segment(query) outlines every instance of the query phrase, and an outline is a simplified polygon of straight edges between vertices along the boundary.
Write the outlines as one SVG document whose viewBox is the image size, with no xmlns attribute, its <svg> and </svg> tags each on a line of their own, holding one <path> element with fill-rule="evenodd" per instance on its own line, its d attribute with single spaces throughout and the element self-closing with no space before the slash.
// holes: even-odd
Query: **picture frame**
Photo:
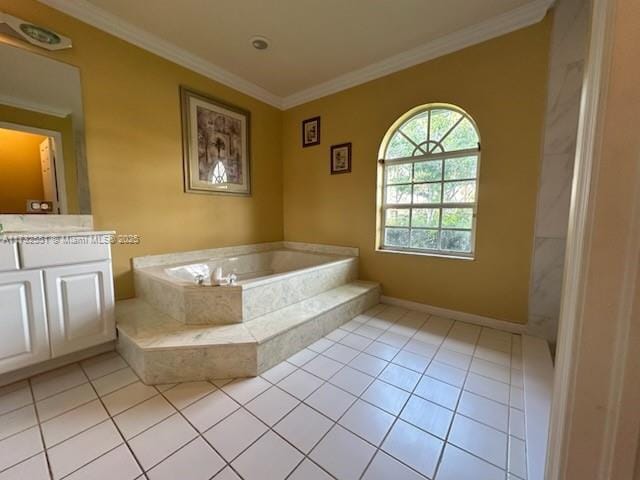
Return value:
<svg viewBox="0 0 640 480">
<path fill-rule="evenodd" d="M 243 196 L 251 196 L 251 168 L 250 131 L 251 115 L 249 111 L 188 88 L 181 85 L 180 94 L 182 133 L 184 192 L 189 193 L 212 194 Z"/>
<path fill-rule="evenodd" d="M 320 144 L 321 122 L 321 117 L 319 116 L 311 118 L 302 121 L 302 147 L 304 148 Z"/>
<path fill-rule="evenodd" d="M 331 146 L 330 165 L 330 171 L 332 175 L 336 174 L 351 173 L 352 157 L 352 144 L 350 143 L 345 143 Z"/>
</svg>

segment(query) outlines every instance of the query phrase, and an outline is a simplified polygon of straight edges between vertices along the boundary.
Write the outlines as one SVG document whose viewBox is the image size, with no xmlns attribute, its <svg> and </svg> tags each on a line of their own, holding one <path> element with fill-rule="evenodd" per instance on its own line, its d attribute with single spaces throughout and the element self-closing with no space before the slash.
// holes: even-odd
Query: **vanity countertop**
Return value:
<svg viewBox="0 0 640 480">
<path fill-rule="evenodd" d="M 0 214 L 0 222 L 2 232 L 11 234 L 20 233 L 34 234 L 39 233 L 47 234 L 52 233 L 71 233 L 93 231 L 93 219 L 92 215 L 42 215 Z"/>
</svg>

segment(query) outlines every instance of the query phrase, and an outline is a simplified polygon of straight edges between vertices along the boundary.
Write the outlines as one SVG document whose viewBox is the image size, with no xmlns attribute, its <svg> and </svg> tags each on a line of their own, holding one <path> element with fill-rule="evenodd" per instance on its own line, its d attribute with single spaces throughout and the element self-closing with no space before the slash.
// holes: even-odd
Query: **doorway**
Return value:
<svg viewBox="0 0 640 480">
<path fill-rule="evenodd" d="M 5 186 L 0 193 L 0 214 L 67 214 L 64 168 L 61 145 L 61 137 L 59 132 L 3 122 L 0 122 L 0 175 L 3 179 Z"/>
</svg>

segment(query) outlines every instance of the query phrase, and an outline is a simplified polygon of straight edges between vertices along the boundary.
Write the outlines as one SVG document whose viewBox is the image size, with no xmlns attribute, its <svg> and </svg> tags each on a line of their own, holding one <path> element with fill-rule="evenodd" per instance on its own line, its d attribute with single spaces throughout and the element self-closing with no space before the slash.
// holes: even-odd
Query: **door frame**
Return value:
<svg viewBox="0 0 640 480">
<path fill-rule="evenodd" d="M 640 352 L 640 347 L 630 334 L 634 312 L 640 305 L 637 295 L 640 270 L 638 263 L 640 251 L 640 188 L 635 188 L 635 198 L 629 199 L 628 206 L 622 217 L 627 223 L 626 249 L 620 252 L 627 264 L 624 271 L 613 270 L 612 275 L 625 280 L 618 298 L 607 300 L 618 305 L 617 315 L 606 319 L 612 331 L 611 339 L 603 339 L 607 346 L 601 351 L 586 350 L 582 330 L 588 326 L 584 318 L 593 299 L 586 296 L 587 278 L 593 283 L 593 272 L 589 278 L 591 242 L 594 224 L 596 198 L 595 193 L 599 178 L 609 86 L 609 76 L 612 66 L 616 7 L 624 0 L 593 0 L 590 37 L 581 103 L 565 263 L 560 317 L 545 476 L 545 480 L 563 480 L 572 478 L 568 472 L 568 463 L 575 460 L 575 455 L 570 455 L 570 440 L 575 440 L 579 427 L 573 420 L 574 406 L 579 402 L 588 402 L 594 414 L 587 421 L 599 426 L 597 438 L 588 438 L 589 447 L 601 446 L 588 464 L 595 466 L 592 479 L 618 478 L 621 457 L 625 457 L 625 468 L 633 467 L 637 447 L 628 442 L 640 420 L 640 408 L 633 411 L 624 402 L 629 382 L 637 382 L 637 373 L 632 367 L 634 359 Z M 604 404 L 585 396 L 584 371 L 579 372 L 580 363 L 585 361 L 585 352 L 590 358 L 611 366 L 609 379 L 596 375 L 589 382 L 603 393 L 607 400 Z"/>
<path fill-rule="evenodd" d="M 49 137 L 53 139 L 54 151 L 55 173 L 56 185 L 58 201 L 59 214 L 68 214 L 68 210 L 65 171 L 64 166 L 65 162 L 62 145 L 62 134 L 58 131 L 40 128 L 9 122 L 0 121 L 0 128 L 23 132 Z"/>
</svg>

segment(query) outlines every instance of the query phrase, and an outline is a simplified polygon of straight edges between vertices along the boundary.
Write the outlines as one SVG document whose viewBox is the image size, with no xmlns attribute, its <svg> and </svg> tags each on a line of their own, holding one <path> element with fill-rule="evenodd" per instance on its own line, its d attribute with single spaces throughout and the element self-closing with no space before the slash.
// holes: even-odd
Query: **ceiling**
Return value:
<svg viewBox="0 0 640 480">
<path fill-rule="evenodd" d="M 355 76 L 366 82 L 367 68 L 388 73 L 384 62 L 406 68 L 402 62 L 419 63 L 421 52 L 434 50 L 434 46 L 447 53 L 447 38 L 453 43 L 474 43 L 538 21 L 543 17 L 552 0 L 256 0 L 164 0 L 142 1 L 120 0 L 40 0 L 52 6 L 151 50 L 154 44 L 167 55 L 185 59 L 199 70 L 208 70 L 245 90 L 253 90 L 254 95 L 284 107 L 322 95 L 322 91 L 341 89 L 339 83 L 362 83 Z M 251 46 L 250 38 L 256 34 L 270 39 L 270 48 L 260 52 Z"/>
</svg>

